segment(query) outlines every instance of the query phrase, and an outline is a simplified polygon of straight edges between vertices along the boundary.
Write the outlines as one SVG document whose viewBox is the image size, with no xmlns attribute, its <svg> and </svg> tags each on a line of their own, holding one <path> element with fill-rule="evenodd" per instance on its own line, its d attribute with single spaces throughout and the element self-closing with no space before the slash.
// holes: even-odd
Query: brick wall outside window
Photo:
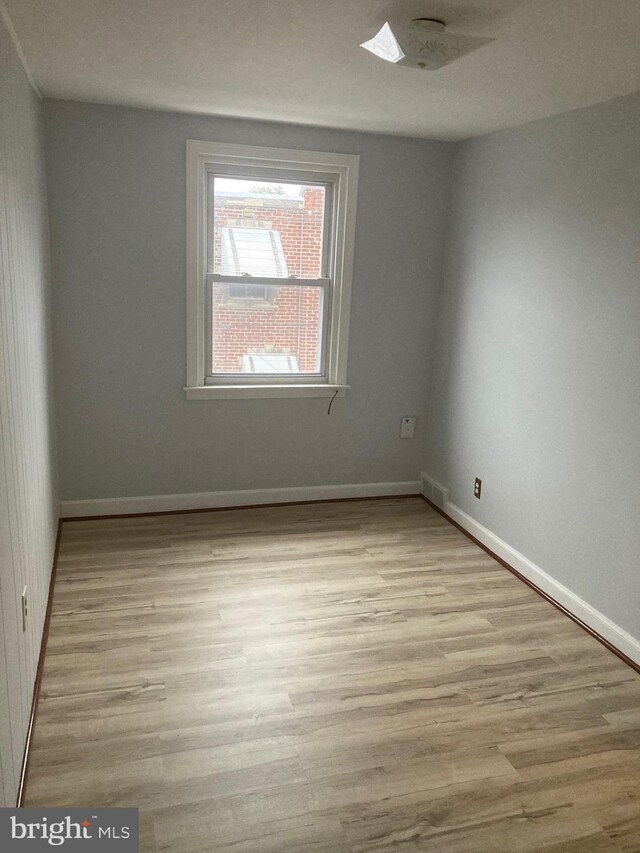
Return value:
<svg viewBox="0 0 640 853">
<path fill-rule="evenodd" d="M 225 284 L 214 289 L 213 305 L 214 323 L 214 372 L 241 372 L 242 356 L 251 351 L 276 352 L 296 355 L 301 372 L 314 372 L 317 368 L 316 360 L 319 346 L 320 289 L 278 286 L 270 289 L 268 300 L 230 298 Z M 259 199 L 252 193 L 245 197 L 216 195 L 215 212 L 216 236 L 214 272 L 219 272 L 220 243 L 220 228 L 227 226 L 263 228 L 279 232 L 289 275 L 317 278 L 320 274 L 322 239 L 324 188 L 303 186 L 300 197 L 262 195 Z"/>
</svg>

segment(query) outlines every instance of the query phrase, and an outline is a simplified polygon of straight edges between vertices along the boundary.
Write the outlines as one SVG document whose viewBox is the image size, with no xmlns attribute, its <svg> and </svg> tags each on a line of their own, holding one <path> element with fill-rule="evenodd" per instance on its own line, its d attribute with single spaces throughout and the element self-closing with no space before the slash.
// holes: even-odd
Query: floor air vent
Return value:
<svg viewBox="0 0 640 853">
<path fill-rule="evenodd" d="M 428 477 L 423 473 L 421 477 L 422 483 L 422 494 L 436 506 L 444 510 L 448 499 L 448 490 L 438 482 Z"/>
</svg>

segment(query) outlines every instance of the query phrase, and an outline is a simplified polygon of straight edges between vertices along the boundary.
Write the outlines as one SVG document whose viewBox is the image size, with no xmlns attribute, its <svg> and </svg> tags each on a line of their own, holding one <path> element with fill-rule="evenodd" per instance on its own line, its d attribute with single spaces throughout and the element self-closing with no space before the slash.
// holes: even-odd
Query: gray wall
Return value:
<svg viewBox="0 0 640 853">
<path fill-rule="evenodd" d="M 636 637 L 640 635 L 640 96 L 634 96 L 459 144 L 456 154 L 444 286 L 440 304 L 438 354 L 426 470 L 453 490 L 449 499 Z M 484 479 L 481 502 L 472 497 L 473 477 Z"/>
<path fill-rule="evenodd" d="M 57 525 L 52 439 L 52 416 L 48 329 L 48 242 L 43 159 L 41 147 L 40 102 L 31 89 L 1 18 L 0 23 L 0 614 L 0 805 L 15 805 L 40 645 Z M 28 587 L 30 615 L 26 633 L 22 631 L 20 601 L 24 585 Z"/>
<path fill-rule="evenodd" d="M 428 394 L 425 366 L 431 355 L 435 297 L 441 273 L 442 217 L 452 147 L 442 143 L 238 120 L 221 119 L 49 100 L 45 105 L 55 302 L 55 348 L 61 496 L 65 500 L 305 485 L 416 480 L 421 466 L 421 439 L 399 440 L 400 416 L 423 413 Z M 336 399 L 329 418 L 325 399 L 197 401 L 185 400 L 185 140 L 189 138 L 360 154 L 361 162 L 348 379 L 352 386 L 345 399 Z"/>
</svg>

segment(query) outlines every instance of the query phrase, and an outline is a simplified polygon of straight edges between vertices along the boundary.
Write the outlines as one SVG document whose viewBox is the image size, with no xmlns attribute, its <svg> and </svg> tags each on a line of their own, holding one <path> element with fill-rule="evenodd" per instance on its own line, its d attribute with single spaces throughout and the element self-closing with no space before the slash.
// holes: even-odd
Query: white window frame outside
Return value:
<svg viewBox="0 0 640 853">
<path fill-rule="evenodd" d="M 187 380 L 185 391 L 188 399 L 252 398 L 265 397 L 316 397 L 343 396 L 347 388 L 347 357 L 359 161 L 358 155 L 248 146 L 188 139 L 187 152 Z M 329 240 L 325 240 L 327 277 L 316 282 L 324 288 L 325 336 L 323 343 L 324 367 L 322 374 L 262 376 L 247 374 L 240 376 L 210 375 L 208 369 L 207 349 L 210 345 L 210 300 L 206 297 L 213 276 L 207 274 L 207 186 L 210 172 L 266 180 L 293 179 L 302 184 L 306 182 L 327 184 L 330 189 L 328 207 Z M 269 279 L 268 284 L 296 285 L 296 278 Z"/>
</svg>

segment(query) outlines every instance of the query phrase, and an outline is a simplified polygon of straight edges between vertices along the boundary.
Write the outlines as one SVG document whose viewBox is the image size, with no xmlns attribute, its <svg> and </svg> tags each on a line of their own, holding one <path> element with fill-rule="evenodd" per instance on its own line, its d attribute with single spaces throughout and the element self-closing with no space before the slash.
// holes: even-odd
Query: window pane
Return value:
<svg viewBox="0 0 640 853">
<path fill-rule="evenodd" d="M 267 286 L 256 283 L 247 286 L 246 292 L 237 292 L 243 285 L 217 283 L 212 284 L 212 341 L 213 373 L 280 374 L 316 374 L 321 372 L 322 356 L 322 311 L 324 290 L 320 287 L 298 287 L 294 285 Z"/>
<path fill-rule="evenodd" d="M 215 176 L 209 180 L 209 271 L 213 273 L 270 277 L 290 277 L 320 278 L 322 274 L 322 259 L 326 188 L 322 185 L 305 185 Z"/>
</svg>

